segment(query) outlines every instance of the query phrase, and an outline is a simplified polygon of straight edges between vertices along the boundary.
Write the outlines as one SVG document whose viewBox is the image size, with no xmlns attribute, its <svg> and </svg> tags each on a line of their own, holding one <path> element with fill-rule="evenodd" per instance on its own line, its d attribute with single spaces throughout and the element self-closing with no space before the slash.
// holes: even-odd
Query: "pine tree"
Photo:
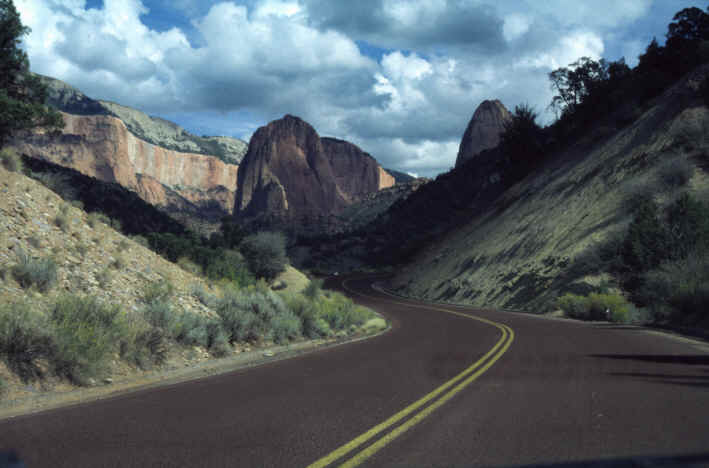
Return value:
<svg viewBox="0 0 709 468">
<path fill-rule="evenodd" d="M 60 129 L 64 125 L 62 117 L 56 110 L 48 108 L 45 104 L 47 96 L 47 89 L 38 76 L 29 72 L 29 60 L 25 51 L 21 49 L 20 44 L 23 36 L 29 33 L 30 29 L 22 24 L 21 20 L 12 0 L 0 0 L 0 148 L 4 145 L 12 134 L 19 130 L 37 127 L 47 127 L 51 129 Z"/>
</svg>

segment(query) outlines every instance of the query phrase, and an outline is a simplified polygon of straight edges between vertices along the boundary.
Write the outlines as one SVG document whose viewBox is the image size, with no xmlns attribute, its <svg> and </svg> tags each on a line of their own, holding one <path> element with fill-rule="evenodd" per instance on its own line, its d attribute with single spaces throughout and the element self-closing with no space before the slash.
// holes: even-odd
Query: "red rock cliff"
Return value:
<svg viewBox="0 0 709 468">
<path fill-rule="evenodd" d="M 20 153 L 75 169 L 84 174 L 104 181 L 115 182 L 138 193 L 146 201 L 159 207 L 176 206 L 171 196 L 177 194 L 192 205 L 209 207 L 214 213 L 216 203 L 223 214 L 232 213 L 236 190 L 238 166 L 224 163 L 215 157 L 169 150 L 146 142 L 131 134 L 120 119 L 104 115 L 82 116 L 62 113 L 66 124 L 62 133 L 56 136 L 39 131 L 17 138 L 14 145 Z"/>
<path fill-rule="evenodd" d="M 330 138 L 320 138 L 312 126 L 297 117 L 288 115 L 258 129 L 251 139 L 248 151 L 239 168 L 239 185 L 236 197 L 235 213 L 245 217 L 254 216 L 265 213 L 296 222 L 341 213 L 347 206 L 373 192 L 394 185 L 394 178 L 384 171 L 372 157 L 351 143 Z"/>
</svg>

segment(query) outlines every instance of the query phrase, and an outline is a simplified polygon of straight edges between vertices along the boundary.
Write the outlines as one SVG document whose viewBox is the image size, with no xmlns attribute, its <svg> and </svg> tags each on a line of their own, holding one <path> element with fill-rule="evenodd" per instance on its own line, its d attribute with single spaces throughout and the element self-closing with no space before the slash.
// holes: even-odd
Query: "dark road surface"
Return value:
<svg viewBox="0 0 709 468">
<path fill-rule="evenodd" d="M 679 466 L 709 466 L 709 355 L 694 343 L 628 327 L 557 320 L 514 314 L 417 303 L 393 298 L 370 289 L 371 278 L 349 281 L 352 298 L 385 314 L 393 322 L 393 330 L 374 338 L 220 376 L 132 393 L 101 401 L 0 421 L 0 452 L 15 448 L 28 467 L 173 467 L 267 467 L 356 466 L 438 467 L 555 465 L 560 466 L 661 466 L 671 458 Z M 324 458 L 344 446 L 341 457 L 332 460 Z M 491 322 L 466 318 L 466 313 Z"/>
</svg>

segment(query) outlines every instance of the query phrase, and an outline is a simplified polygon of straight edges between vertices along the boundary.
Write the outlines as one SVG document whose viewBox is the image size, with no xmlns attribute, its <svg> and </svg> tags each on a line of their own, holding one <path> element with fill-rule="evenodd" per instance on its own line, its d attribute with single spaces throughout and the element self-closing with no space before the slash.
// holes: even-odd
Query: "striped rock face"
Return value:
<svg viewBox="0 0 709 468">
<path fill-rule="evenodd" d="M 394 185 L 394 178 L 380 167 L 376 160 L 356 146 L 348 142 L 331 138 L 321 138 L 311 125 L 297 117 L 288 115 L 258 129 L 251 139 L 248 152 L 239 166 L 239 185 L 236 197 L 235 214 L 246 218 L 264 214 L 296 224 L 310 223 L 315 219 L 321 219 L 342 213 L 345 208 L 372 193 Z"/>
</svg>

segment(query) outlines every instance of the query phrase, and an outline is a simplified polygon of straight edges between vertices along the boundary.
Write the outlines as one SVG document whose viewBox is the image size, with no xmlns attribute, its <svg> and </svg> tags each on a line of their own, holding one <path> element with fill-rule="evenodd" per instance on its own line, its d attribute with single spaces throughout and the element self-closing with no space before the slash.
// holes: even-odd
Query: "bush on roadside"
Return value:
<svg viewBox="0 0 709 468">
<path fill-rule="evenodd" d="M 686 325 L 709 326 L 709 252 L 702 251 L 689 254 L 686 258 L 665 262 L 656 269 L 646 272 L 643 276 L 643 284 L 636 293 L 637 300 L 646 305 L 651 312 L 651 319 L 657 323 L 676 323 Z"/>
<path fill-rule="evenodd" d="M 216 304 L 217 298 L 214 294 L 212 294 L 207 290 L 203 284 L 199 283 L 195 283 L 190 286 L 190 291 L 193 296 L 198 299 L 200 303 L 212 309 Z"/>
<path fill-rule="evenodd" d="M 63 295 L 57 299 L 49 314 L 53 327 L 54 348 L 52 359 L 56 373 L 80 385 L 86 385 L 90 379 L 103 375 L 109 370 L 109 358 L 125 334 L 124 318 L 118 306 L 103 304 L 96 297 L 71 295 Z"/>
<path fill-rule="evenodd" d="M 48 291 L 56 284 L 57 278 L 57 267 L 55 261 L 50 257 L 35 259 L 31 257 L 22 249 L 18 249 L 16 253 L 17 264 L 12 267 L 12 274 L 15 280 L 24 288 L 36 287 L 40 292 L 44 293 Z"/>
<path fill-rule="evenodd" d="M 254 341 L 260 339 L 272 339 L 277 342 L 283 342 L 301 335 L 301 324 L 295 320 L 296 316 L 288 309 L 283 299 L 264 285 L 259 286 L 244 289 L 226 288 L 217 303 L 216 310 L 221 319 L 230 342 L 245 341 Z"/>
<path fill-rule="evenodd" d="M 569 317 L 584 320 L 607 320 L 624 323 L 628 321 L 632 305 L 622 296 L 618 294 L 608 294 L 592 293 L 587 296 L 583 296 L 567 293 L 559 298 L 557 302 L 558 307 Z M 606 311 L 610 311 L 610 318 L 607 314 Z"/>
<path fill-rule="evenodd" d="M 0 303 L 0 354 L 7 363 L 10 369 L 20 377 L 23 381 L 27 381 L 43 377 L 44 372 L 37 360 L 51 356 L 53 348 L 53 341 L 50 334 L 48 321 L 44 315 L 25 302 Z"/>
<path fill-rule="evenodd" d="M 276 275 L 284 270 L 287 262 L 286 251 L 286 240 L 284 235 L 279 232 L 272 232 L 262 231 L 244 238 L 239 246 L 239 249 L 246 260 L 250 271 L 258 278 L 263 278 L 269 281 L 276 277 Z"/>
</svg>

